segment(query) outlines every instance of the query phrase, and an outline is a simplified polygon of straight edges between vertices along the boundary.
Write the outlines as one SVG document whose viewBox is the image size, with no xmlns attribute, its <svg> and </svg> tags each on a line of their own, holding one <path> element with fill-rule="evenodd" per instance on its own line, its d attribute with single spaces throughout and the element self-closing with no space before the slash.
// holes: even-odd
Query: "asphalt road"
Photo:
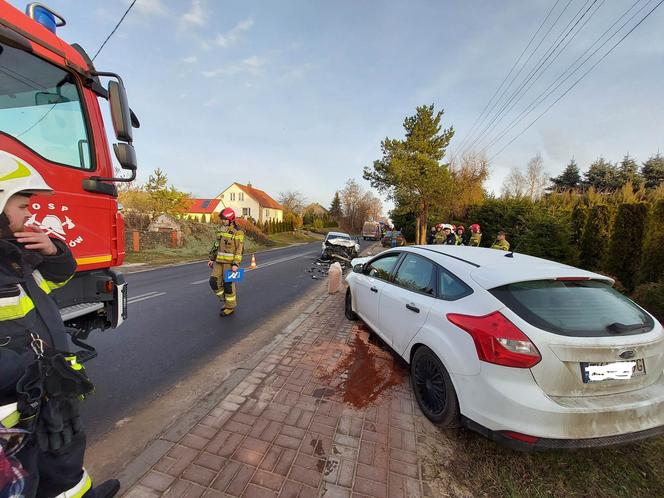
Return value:
<svg viewBox="0 0 664 498">
<path fill-rule="evenodd" d="M 238 285 L 238 312 L 223 319 L 218 314 L 220 307 L 208 284 L 209 270 L 205 262 L 169 267 L 126 275 L 129 291 L 129 318 L 119 329 L 92 333 L 89 341 L 100 355 L 85 365 L 96 387 L 96 393 L 83 403 L 83 416 L 89 441 L 97 440 L 114 427 L 117 422 L 128 417 L 161 395 L 194 370 L 254 330 L 274 313 L 282 311 L 317 283 L 307 271 L 320 253 L 321 243 L 317 242 L 257 254 L 258 268 L 245 274 L 244 281 Z M 359 240 L 363 249 L 372 243 Z M 246 255 L 242 267 L 250 265 Z"/>
</svg>

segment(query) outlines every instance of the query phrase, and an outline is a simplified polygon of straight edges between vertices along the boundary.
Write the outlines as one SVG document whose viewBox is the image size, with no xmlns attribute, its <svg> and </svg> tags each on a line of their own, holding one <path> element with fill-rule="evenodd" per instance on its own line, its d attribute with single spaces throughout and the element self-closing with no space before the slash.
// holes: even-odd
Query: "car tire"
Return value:
<svg viewBox="0 0 664 498">
<path fill-rule="evenodd" d="M 449 375 L 443 364 L 434 352 L 426 346 L 421 346 L 416 351 L 412 359 L 410 367 L 411 377 L 411 384 L 415 397 L 422 412 L 430 421 L 444 428 L 451 428 L 460 426 L 460 415 L 458 399 Z"/>
<path fill-rule="evenodd" d="M 347 319 L 351 321 L 355 321 L 358 319 L 358 315 L 353 311 L 352 306 L 352 298 L 350 288 L 346 289 L 345 302 L 345 307 L 344 312 Z"/>
</svg>

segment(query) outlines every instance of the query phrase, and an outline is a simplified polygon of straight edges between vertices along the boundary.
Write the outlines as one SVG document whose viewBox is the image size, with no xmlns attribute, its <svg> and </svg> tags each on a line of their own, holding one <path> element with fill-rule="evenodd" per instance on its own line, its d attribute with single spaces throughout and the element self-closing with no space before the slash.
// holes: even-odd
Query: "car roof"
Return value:
<svg viewBox="0 0 664 498">
<path fill-rule="evenodd" d="M 338 232 L 335 232 L 332 231 L 327 234 L 328 237 L 333 236 L 340 236 L 349 237 L 350 239 L 350 235 L 346 233 Z"/>
<path fill-rule="evenodd" d="M 613 283 L 613 279 L 605 276 L 560 263 L 515 252 L 511 253 L 496 249 L 462 246 L 440 245 L 427 245 L 425 246 L 410 246 L 404 249 L 419 253 L 434 260 L 443 266 L 452 269 L 460 270 L 482 287 L 489 289 L 516 282 L 562 278 L 587 278 L 603 280 Z"/>
</svg>

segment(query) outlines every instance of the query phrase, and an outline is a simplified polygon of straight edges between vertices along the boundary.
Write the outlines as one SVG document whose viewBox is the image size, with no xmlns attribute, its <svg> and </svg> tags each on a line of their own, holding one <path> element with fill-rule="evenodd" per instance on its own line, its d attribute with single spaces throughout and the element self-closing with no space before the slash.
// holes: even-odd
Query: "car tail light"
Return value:
<svg viewBox="0 0 664 498">
<path fill-rule="evenodd" d="M 497 311 L 488 315 L 482 316 L 475 316 L 451 313 L 446 315 L 449 321 L 467 332 L 473 337 L 479 359 L 486 362 L 504 366 L 519 368 L 531 368 L 541 360 L 541 355 L 529 338 L 502 314 Z"/>
<path fill-rule="evenodd" d="M 538 437 L 511 431 L 504 431 L 502 434 L 508 438 L 531 444 L 535 444 L 539 441 Z"/>
</svg>

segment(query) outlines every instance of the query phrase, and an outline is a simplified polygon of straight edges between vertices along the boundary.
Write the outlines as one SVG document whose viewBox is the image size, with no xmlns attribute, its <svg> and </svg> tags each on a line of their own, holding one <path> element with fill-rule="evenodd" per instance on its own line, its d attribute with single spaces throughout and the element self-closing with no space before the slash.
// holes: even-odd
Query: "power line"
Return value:
<svg viewBox="0 0 664 498">
<path fill-rule="evenodd" d="M 641 24 L 664 2 L 664 0 L 660 0 L 648 13 L 619 40 L 594 64 L 560 96 L 553 102 L 536 118 L 523 130 L 495 154 L 491 157 L 489 161 L 493 160 L 500 154 L 525 132 L 558 102 L 563 98 L 601 62 Z"/>
<path fill-rule="evenodd" d="M 542 28 L 545 24 L 560 1 L 561 0 L 556 0 L 555 4 L 551 8 L 546 16 L 538 28 L 532 36 L 530 40 L 517 59 L 510 70 L 494 93 L 484 107 L 476 119 L 468 133 L 459 145 L 459 150 L 462 150 L 463 146 L 475 131 L 475 127 L 478 123 L 491 103 L 503 86 L 518 64 L 525 53 L 531 45 Z"/>
<path fill-rule="evenodd" d="M 604 46 L 613 38 L 618 35 L 620 31 L 642 11 L 647 7 L 651 0 L 649 0 L 639 9 L 602 44 L 565 77 L 568 71 L 574 67 L 587 53 L 605 37 L 607 33 L 613 29 L 641 0 L 636 0 L 636 2 L 626 11 L 596 40 L 545 89 L 515 118 L 495 137 L 488 144 L 482 148 L 481 152 L 485 152 L 499 141 L 521 121 L 529 115 L 575 73 L 580 69 Z"/>
<path fill-rule="evenodd" d="M 546 32 L 542 38 L 516 73 L 511 79 L 498 98 L 491 107 L 485 117 L 485 121 L 502 100 L 504 95 L 510 88 L 514 82 L 519 76 L 523 70 L 528 64 L 531 59 L 541 46 L 567 9 L 573 0 L 569 0 L 563 9 Z M 487 126 L 480 132 L 480 136 L 483 133 Z M 470 140 L 474 142 L 474 138 Z M 468 149 L 467 145 L 464 149 Z M 555 7 L 558 2 L 556 2 Z"/>
<path fill-rule="evenodd" d="M 551 62 L 544 70 L 540 71 L 544 65 L 556 52 L 561 45 L 569 36 L 597 2 L 599 0 L 594 0 L 590 6 L 586 9 L 590 0 L 586 0 L 584 4 L 561 31 L 557 38 L 552 44 L 538 60 L 525 78 L 498 111 L 491 121 L 487 124 L 482 132 L 469 146 L 470 147 L 480 143 L 493 132 L 492 127 L 495 128 L 516 105 L 532 86 L 546 71 L 550 66 L 560 55 L 567 45 L 555 55 Z M 531 82 L 532 82 L 525 91 L 522 90 Z M 588 19 L 597 12 L 595 11 Z"/>
<path fill-rule="evenodd" d="M 95 54 L 92 58 L 93 62 L 97 56 L 119 27 L 125 18 L 136 2 L 138 0 L 133 0 L 120 19 L 116 25 L 101 45 Z"/>
</svg>

